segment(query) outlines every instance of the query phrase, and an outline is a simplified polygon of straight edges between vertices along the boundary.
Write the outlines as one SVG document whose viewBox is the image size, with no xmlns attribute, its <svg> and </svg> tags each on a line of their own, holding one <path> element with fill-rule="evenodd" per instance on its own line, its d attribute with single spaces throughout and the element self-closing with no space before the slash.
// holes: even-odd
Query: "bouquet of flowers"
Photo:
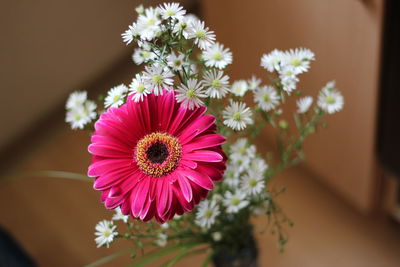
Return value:
<svg viewBox="0 0 400 267">
<path fill-rule="evenodd" d="M 284 190 L 269 188 L 270 180 L 281 171 L 305 159 L 302 149 L 304 140 L 325 125 L 323 118 L 342 109 L 344 101 L 334 82 L 328 82 L 320 91 L 316 100 L 311 96 L 305 96 L 297 86 L 300 74 L 307 72 L 315 56 L 312 51 L 302 48 L 285 51 L 275 50 L 261 57 L 261 66 L 269 72 L 267 85 L 254 75 L 251 79 L 231 82 L 226 70 L 233 60 L 232 51 L 216 41 L 216 34 L 194 15 L 188 13 L 177 3 L 165 3 L 159 7 L 137 8 L 138 18 L 121 36 L 126 44 L 136 43 L 132 58 L 135 63 L 145 67 L 135 75 L 129 85 L 122 84 L 110 89 L 104 99 L 104 105 L 87 99 L 87 93 L 83 91 L 72 92 L 67 102 L 66 120 L 73 129 L 93 130 L 88 150 L 93 157 L 87 173 L 93 178 L 94 189 L 101 191 L 101 200 L 107 209 L 116 210 L 111 220 L 102 220 L 95 226 L 97 247 L 107 246 L 119 239 L 132 240 L 134 245 L 129 251 L 135 265 L 140 266 L 172 253 L 167 263 L 168 267 L 185 256 L 204 251 L 209 253 L 205 265 L 213 259 L 216 264 L 219 256 L 237 259 L 245 248 L 254 246 L 250 217 L 264 215 L 269 223 L 269 230 L 277 236 L 280 249 L 287 242 L 287 235 L 283 227 L 292 224 L 274 200 Z M 266 153 L 254 145 L 256 137 L 265 130 L 275 133 L 277 151 Z M 296 101 L 297 110 L 293 112 L 293 119 L 285 113 L 285 103 Z M 153 252 L 143 253 L 145 245 L 155 247 Z"/>
</svg>

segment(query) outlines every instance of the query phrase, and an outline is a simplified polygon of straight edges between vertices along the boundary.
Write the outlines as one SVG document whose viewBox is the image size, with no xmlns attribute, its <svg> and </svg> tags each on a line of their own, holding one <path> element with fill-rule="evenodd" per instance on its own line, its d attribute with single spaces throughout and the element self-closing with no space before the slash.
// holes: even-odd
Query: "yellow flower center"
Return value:
<svg viewBox="0 0 400 267">
<path fill-rule="evenodd" d="M 236 112 L 233 114 L 233 120 L 238 121 L 240 121 L 242 117 L 241 114 L 242 113 Z"/>
<path fill-rule="evenodd" d="M 135 158 L 139 168 L 141 171 L 150 176 L 156 177 L 160 177 L 168 174 L 175 170 L 181 158 L 182 148 L 177 138 L 174 137 L 166 133 L 155 132 L 145 136 L 138 141 L 135 151 Z"/>
</svg>

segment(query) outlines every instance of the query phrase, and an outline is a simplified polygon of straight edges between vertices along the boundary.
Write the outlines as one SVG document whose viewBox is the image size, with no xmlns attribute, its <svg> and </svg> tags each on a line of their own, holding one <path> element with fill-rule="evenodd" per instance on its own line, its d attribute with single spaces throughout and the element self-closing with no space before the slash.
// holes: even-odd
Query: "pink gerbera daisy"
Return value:
<svg viewBox="0 0 400 267">
<path fill-rule="evenodd" d="M 102 199 L 107 209 L 121 208 L 122 213 L 144 221 L 154 218 L 161 223 L 171 219 L 176 214 L 180 215 L 193 209 L 196 204 L 207 196 L 208 191 L 213 189 L 214 182 L 221 179 L 225 168 L 226 157 L 220 145 L 225 142 L 225 138 L 215 133 L 216 128 L 214 115 L 204 115 L 206 108 L 201 107 L 190 110 L 179 105 L 175 99 L 175 94 L 172 90 L 158 96 L 150 94 L 141 102 L 135 102 L 128 98 L 127 103 L 118 108 L 110 108 L 107 112 L 103 113 L 95 125 L 95 131 L 88 149 L 93 156 L 92 163 L 89 168 L 88 175 L 95 178 L 94 189 L 102 191 Z"/>
</svg>

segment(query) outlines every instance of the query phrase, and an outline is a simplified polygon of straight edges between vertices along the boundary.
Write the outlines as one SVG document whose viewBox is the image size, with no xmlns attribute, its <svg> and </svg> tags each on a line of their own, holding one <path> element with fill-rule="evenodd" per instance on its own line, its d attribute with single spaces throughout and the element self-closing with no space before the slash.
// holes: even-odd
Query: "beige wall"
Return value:
<svg viewBox="0 0 400 267">
<path fill-rule="evenodd" d="M 204 11 L 209 26 L 216 31 L 218 39 L 234 51 L 234 63 L 231 74 L 235 78 L 249 78 L 253 72 L 267 81 L 267 73 L 259 65 L 261 55 L 275 48 L 285 49 L 303 46 L 316 51 L 317 61 L 312 64 L 311 72 L 303 75 L 301 85 L 305 92 L 315 93 L 329 80 L 336 79 L 337 85 L 344 95 L 346 103 L 344 111 L 329 118 L 330 128 L 322 131 L 305 145 L 308 158 L 307 166 L 321 176 L 322 180 L 333 188 L 360 210 L 367 211 L 373 208 L 378 179 L 375 172 L 374 141 L 375 135 L 376 105 L 382 9 L 382 0 L 368 1 L 346 0 L 256 0 L 252 1 L 232 0 L 204 0 Z"/>
</svg>

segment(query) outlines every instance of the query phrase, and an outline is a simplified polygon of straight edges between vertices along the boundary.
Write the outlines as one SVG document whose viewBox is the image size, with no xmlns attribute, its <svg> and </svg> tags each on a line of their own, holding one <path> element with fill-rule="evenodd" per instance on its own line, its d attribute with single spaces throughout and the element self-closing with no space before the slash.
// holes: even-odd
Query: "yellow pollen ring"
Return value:
<svg viewBox="0 0 400 267">
<path fill-rule="evenodd" d="M 150 176 L 156 177 L 160 177 L 168 174 L 175 170 L 181 158 L 182 148 L 177 138 L 174 137 L 166 133 L 155 132 L 145 136 L 141 139 L 138 142 L 135 149 L 135 158 L 138 165 L 141 171 Z M 149 158 L 149 149 L 158 145 L 161 150 L 166 149 L 165 151 L 161 151 L 167 153 L 164 160 L 162 157 L 162 162 L 156 162 Z"/>
</svg>

